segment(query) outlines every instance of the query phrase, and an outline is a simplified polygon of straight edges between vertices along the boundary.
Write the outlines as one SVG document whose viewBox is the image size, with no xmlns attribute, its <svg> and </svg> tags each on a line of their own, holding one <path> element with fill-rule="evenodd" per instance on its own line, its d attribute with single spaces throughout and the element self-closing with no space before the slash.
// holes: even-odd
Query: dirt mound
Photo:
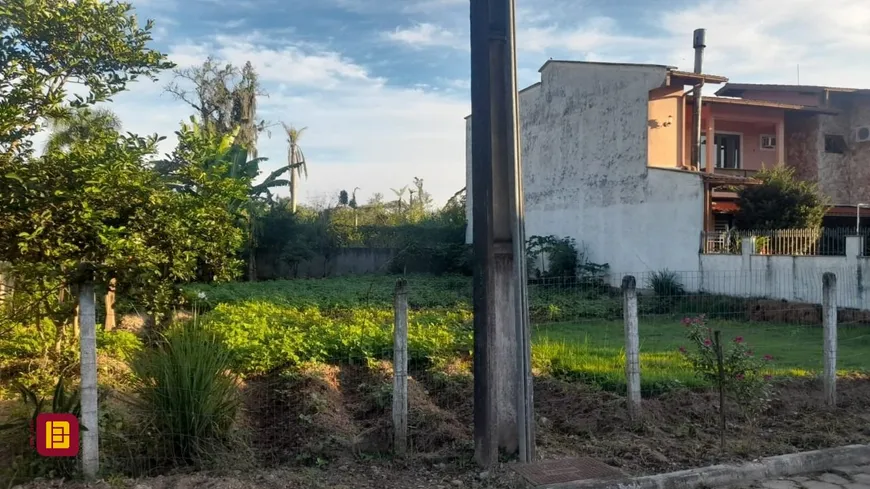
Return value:
<svg viewBox="0 0 870 489">
<path fill-rule="evenodd" d="M 248 382 L 244 395 L 246 407 L 255 429 L 252 443 L 263 461 L 269 463 L 318 462 L 318 458 L 345 456 L 359 433 L 359 428 L 346 408 L 341 384 L 339 367 L 319 364 L 301 366 L 292 372 L 284 372 Z"/>
<path fill-rule="evenodd" d="M 750 320 L 753 321 L 763 322 L 761 321 L 795 324 L 821 324 L 822 317 L 821 312 L 821 306 L 810 304 L 790 302 L 782 300 L 758 300 L 752 302 L 748 305 Z"/>
<path fill-rule="evenodd" d="M 348 394 L 355 412 L 358 423 L 365 426 L 356 446 L 360 452 L 387 452 L 392 450 L 392 384 L 393 372 L 392 365 L 387 362 L 380 362 L 372 368 L 345 369 L 346 378 L 353 383 L 348 387 L 357 386 L 354 392 Z M 428 391 L 415 378 L 408 376 L 409 430 L 409 443 L 411 452 L 433 456 L 445 450 L 455 448 L 460 444 L 467 444 L 471 439 L 470 425 L 462 423 L 454 412 L 443 409 L 436 404 Z"/>
<path fill-rule="evenodd" d="M 245 389 L 246 416 L 254 432 L 252 444 L 262 460 L 268 463 L 298 463 L 319 465 L 329 460 L 346 459 L 363 454 L 384 454 L 392 452 L 393 434 L 391 413 L 392 407 L 392 365 L 385 362 L 372 366 L 346 366 L 310 365 L 287 372 L 249 381 Z M 461 422 L 455 413 L 438 406 L 424 387 L 413 378 L 409 378 L 409 441 L 411 453 L 432 456 L 471 442 L 471 424 Z"/>
</svg>

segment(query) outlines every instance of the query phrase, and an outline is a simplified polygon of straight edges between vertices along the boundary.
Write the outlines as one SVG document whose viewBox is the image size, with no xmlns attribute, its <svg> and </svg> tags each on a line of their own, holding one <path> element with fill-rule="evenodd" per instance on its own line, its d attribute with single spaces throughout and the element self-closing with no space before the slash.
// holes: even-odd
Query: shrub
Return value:
<svg viewBox="0 0 870 489">
<path fill-rule="evenodd" d="M 685 290 L 678 273 L 666 269 L 665 270 L 654 272 L 648 277 L 647 282 L 648 287 L 652 289 L 656 296 L 664 298 L 685 295 Z"/>
<path fill-rule="evenodd" d="M 735 226 L 742 230 L 793 229 L 816 229 L 820 227 L 824 216 L 829 206 L 828 200 L 819 190 L 818 183 L 795 179 L 795 168 L 779 165 L 772 169 L 764 169 L 756 174 L 755 178 L 760 179 L 763 184 L 742 187 L 738 193 L 738 211 L 735 215 Z"/>
<path fill-rule="evenodd" d="M 143 352 L 133 362 L 131 366 L 138 380 L 135 390 L 134 404 L 142 415 L 153 438 L 165 444 L 163 453 L 172 461 L 189 464 L 207 461 L 231 445 L 234 422 L 240 406 L 236 377 L 229 373 L 232 363 L 230 354 L 213 334 L 191 322 L 171 328 L 154 349 Z"/>
<path fill-rule="evenodd" d="M 712 329 L 707 324 L 706 317 L 702 315 L 694 318 L 685 318 L 683 322 L 687 338 L 692 345 L 690 349 L 681 346 L 680 351 L 691 364 L 697 376 L 701 377 L 717 387 L 721 384 L 727 394 L 731 396 L 746 416 L 751 418 L 763 411 L 769 402 L 770 376 L 764 373 L 765 364 L 773 359 L 768 354 L 760 359 L 741 336 L 721 345 L 724 379 L 720 378 L 718 364 L 717 347 Z"/>
<path fill-rule="evenodd" d="M 11 325 L 0 338 L 0 376 L 11 378 L 40 395 L 50 395 L 58 377 L 64 377 L 69 372 L 77 371 L 79 367 L 79 346 L 70 324 L 59 326 L 49 319 L 43 319 L 39 326 L 16 324 Z M 100 326 L 97 330 L 97 346 L 99 354 L 122 360 L 126 360 L 143 346 L 137 335 L 130 332 L 118 330 L 107 332 Z"/>
</svg>

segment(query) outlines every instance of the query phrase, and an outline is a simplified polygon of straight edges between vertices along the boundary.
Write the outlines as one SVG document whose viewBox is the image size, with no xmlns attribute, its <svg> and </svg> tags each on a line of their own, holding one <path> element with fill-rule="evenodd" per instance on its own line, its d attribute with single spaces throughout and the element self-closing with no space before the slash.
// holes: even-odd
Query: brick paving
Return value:
<svg viewBox="0 0 870 489">
<path fill-rule="evenodd" d="M 748 486 L 748 489 L 870 489 L 870 464 L 866 465 L 838 467 L 822 473 L 806 474 L 764 481 Z"/>
</svg>

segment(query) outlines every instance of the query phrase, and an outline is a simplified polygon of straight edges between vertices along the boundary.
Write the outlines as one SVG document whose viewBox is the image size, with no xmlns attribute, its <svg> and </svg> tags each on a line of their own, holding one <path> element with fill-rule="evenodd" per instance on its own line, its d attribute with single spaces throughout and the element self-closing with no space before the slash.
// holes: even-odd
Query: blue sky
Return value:
<svg viewBox="0 0 870 489">
<path fill-rule="evenodd" d="M 155 44 L 182 68 L 200 64 L 208 54 L 240 66 L 249 60 L 256 66 L 269 97 L 258 102 L 261 119 L 308 127 L 301 143 L 309 163 L 309 180 L 302 185 L 302 199 L 315 204 L 336 200 L 339 190 L 360 187 L 359 200 L 409 184 L 418 176 L 440 204 L 464 185 L 465 132 L 463 119 L 469 112 L 469 64 L 468 31 L 469 0 L 131 0 L 139 16 L 155 20 Z M 870 3 L 865 0 L 728 0 L 704 1 L 660 0 L 517 0 L 518 70 L 521 88 L 538 80 L 537 70 L 548 58 L 669 64 L 692 69 L 691 31 L 699 26 L 708 29 L 706 71 L 744 82 L 795 83 L 799 63 L 802 84 L 870 87 L 870 29 Z M 113 109 L 121 116 L 126 131 L 170 136 L 161 149 L 168 152 L 175 143 L 171 133 L 193 112 L 162 90 L 172 77 L 168 72 L 158 83 L 140 82 L 114 100 Z M 260 139 L 260 154 L 269 158 L 264 169 L 266 173 L 284 163 L 287 148 L 279 127 Z"/>
</svg>

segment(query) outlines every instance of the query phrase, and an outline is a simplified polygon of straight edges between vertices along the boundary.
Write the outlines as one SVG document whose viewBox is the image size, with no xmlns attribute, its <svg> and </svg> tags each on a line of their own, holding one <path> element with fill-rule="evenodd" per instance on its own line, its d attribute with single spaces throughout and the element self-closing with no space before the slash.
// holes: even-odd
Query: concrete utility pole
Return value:
<svg viewBox="0 0 870 489">
<path fill-rule="evenodd" d="M 520 462 L 530 462 L 534 457 L 534 438 L 529 326 L 525 256 L 524 213 L 520 153 L 515 48 L 514 0 L 471 0 L 471 49 L 473 236 L 475 258 L 474 289 L 474 390 L 475 458 L 481 466 L 491 466 L 498 462 L 499 447 L 509 453 L 519 452 Z"/>
</svg>

